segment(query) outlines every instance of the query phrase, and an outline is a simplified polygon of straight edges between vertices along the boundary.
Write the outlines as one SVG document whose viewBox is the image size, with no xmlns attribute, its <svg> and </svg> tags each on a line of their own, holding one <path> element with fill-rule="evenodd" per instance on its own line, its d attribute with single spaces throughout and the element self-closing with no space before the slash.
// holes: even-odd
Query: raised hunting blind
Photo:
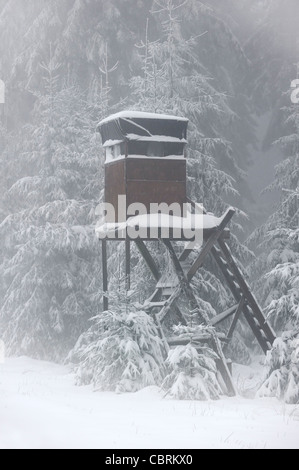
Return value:
<svg viewBox="0 0 299 470">
<path fill-rule="evenodd" d="M 146 113 L 128 111 L 111 116 L 99 124 L 98 129 L 101 135 L 105 152 L 105 202 L 114 205 L 118 221 L 118 195 L 126 195 L 127 207 L 136 202 L 144 204 L 149 212 L 151 203 L 164 203 L 168 204 L 177 203 L 181 205 L 187 202 L 186 173 L 186 160 L 185 150 L 187 142 L 187 132 L 188 120 L 184 118 Z"/>
<path fill-rule="evenodd" d="M 104 311 L 108 310 L 108 267 L 107 242 L 125 240 L 126 247 L 125 264 L 126 268 L 127 288 L 130 289 L 130 245 L 134 242 L 156 282 L 156 287 L 151 297 L 145 301 L 143 308 L 156 322 L 162 339 L 167 343 L 169 348 L 190 343 L 190 336 L 181 335 L 173 337 L 169 334 L 165 320 L 171 318 L 173 322 L 187 325 L 186 312 L 182 311 L 179 301 L 182 297 L 186 298 L 189 310 L 197 313 L 199 323 L 207 328 L 207 335 L 200 332 L 192 337 L 192 343 L 195 347 L 202 343 L 208 344 L 217 352 L 219 371 L 223 379 L 224 391 L 231 396 L 236 393 L 231 374 L 223 352 L 231 340 L 241 316 L 243 315 L 262 349 L 266 353 L 270 350 L 276 337 L 255 298 L 229 247 L 230 232 L 228 226 L 236 211 L 232 207 L 220 218 L 207 214 L 202 206 L 188 199 L 187 194 L 186 151 L 188 119 L 178 117 L 129 111 L 117 114 L 101 122 L 98 127 L 105 150 L 105 201 L 114 207 L 117 216 L 119 212 L 118 198 L 125 195 L 127 208 L 131 203 L 142 203 L 146 208 L 146 219 L 141 216 L 126 216 L 112 224 L 102 220 L 95 231 L 102 243 L 103 299 Z M 211 318 L 199 306 L 192 281 L 209 256 L 213 258 L 219 270 L 218 274 L 227 284 L 235 301 L 233 306 L 215 317 Z M 163 244 L 172 262 L 174 274 L 162 273 L 146 244 L 158 240 Z M 181 206 L 188 202 L 190 213 L 182 212 L 180 217 L 165 217 L 165 214 L 149 214 L 151 204 L 156 203 L 177 204 Z M 163 235 L 164 226 L 170 223 L 183 227 L 189 224 L 191 219 L 195 233 L 200 232 L 201 243 L 190 243 L 190 239 L 185 237 L 183 230 L 181 237 L 174 237 L 172 232 L 168 232 L 168 236 Z M 143 225 L 145 219 L 150 228 L 158 223 L 158 231 L 148 232 L 146 237 L 131 237 L 127 228 Z M 218 325 L 223 325 L 219 332 Z"/>
</svg>

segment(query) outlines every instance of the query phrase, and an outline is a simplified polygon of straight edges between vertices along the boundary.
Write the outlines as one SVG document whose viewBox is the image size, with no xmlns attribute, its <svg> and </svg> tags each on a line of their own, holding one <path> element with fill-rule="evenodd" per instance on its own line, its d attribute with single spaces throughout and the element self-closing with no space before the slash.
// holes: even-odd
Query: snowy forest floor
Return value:
<svg viewBox="0 0 299 470">
<path fill-rule="evenodd" d="M 66 367 L 24 358 L 8 359 L 4 365 L 0 365 L 0 449 L 18 448 L 33 449 L 43 448 L 58 449 L 62 448 L 135 449 L 182 449 L 223 448 L 227 449 L 268 448 L 299 448 L 299 406 L 287 406 L 274 399 L 261 400 L 240 398 L 225 398 L 217 402 L 184 402 L 165 399 L 157 387 L 150 387 L 136 394 L 117 395 L 112 393 L 94 393 L 91 387 L 75 387 L 74 377 Z M 260 371 L 251 368 L 235 366 L 235 378 L 240 389 L 250 388 L 250 382 L 257 380 Z"/>
</svg>

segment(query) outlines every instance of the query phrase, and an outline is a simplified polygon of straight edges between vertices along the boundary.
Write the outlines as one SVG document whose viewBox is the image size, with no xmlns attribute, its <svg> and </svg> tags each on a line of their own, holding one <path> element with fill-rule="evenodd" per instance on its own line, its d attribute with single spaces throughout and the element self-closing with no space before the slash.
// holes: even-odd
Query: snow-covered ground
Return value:
<svg viewBox="0 0 299 470">
<path fill-rule="evenodd" d="M 253 448 L 299 448 L 299 407 L 284 405 L 276 400 L 257 400 L 240 398 L 224 399 L 217 402 L 182 402 L 164 399 L 157 388 L 151 387 L 136 394 L 118 395 L 111 393 L 94 393 L 90 387 L 79 388 L 74 386 L 74 378 L 67 368 L 26 358 L 8 359 L 5 364 L 0 366 L 0 448 L 63 448 L 152 449 Z M 237 368 L 238 384 L 247 388 L 250 380 L 254 380 L 254 372 L 247 368 Z M 247 377 L 247 386 L 242 376 Z"/>
</svg>

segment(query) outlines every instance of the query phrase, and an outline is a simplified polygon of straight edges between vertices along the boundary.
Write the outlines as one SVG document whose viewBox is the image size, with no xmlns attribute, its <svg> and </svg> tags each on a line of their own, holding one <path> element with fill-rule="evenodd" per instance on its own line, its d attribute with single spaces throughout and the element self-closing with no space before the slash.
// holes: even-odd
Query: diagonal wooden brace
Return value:
<svg viewBox="0 0 299 470">
<path fill-rule="evenodd" d="M 186 276 L 174 249 L 170 241 L 163 238 L 162 242 L 166 247 L 169 253 L 180 282 L 181 289 L 189 300 L 190 302 L 190 306 L 191 310 L 198 311 L 198 314 L 203 324 L 208 325 L 209 319 L 205 313 L 200 310 L 198 303 L 188 280 Z"/>
<path fill-rule="evenodd" d="M 157 282 L 161 279 L 161 275 L 157 266 L 153 258 L 142 239 L 140 239 L 140 238 L 135 240 L 135 242 L 139 251 L 144 259 L 146 263 L 154 277 Z"/>
<path fill-rule="evenodd" d="M 213 247 L 218 241 L 221 236 L 227 225 L 231 220 L 235 213 L 235 210 L 231 208 L 227 211 L 223 217 L 221 222 L 217 229 L 210 237 L 203 247 L 198 257 L 187 274 L 187 278 L 189 282 L 191 281 L 197 272 L 203 265 L 205 259 L 210 252 Z"/>
</svg>

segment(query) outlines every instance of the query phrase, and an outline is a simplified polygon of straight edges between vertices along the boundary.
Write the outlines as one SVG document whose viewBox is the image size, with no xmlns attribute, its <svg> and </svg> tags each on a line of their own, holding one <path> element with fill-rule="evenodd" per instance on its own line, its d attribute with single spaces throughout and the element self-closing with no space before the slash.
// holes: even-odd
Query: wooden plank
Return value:
<svg viewBox="0 0 299 470">
<path fill-rule="evenodd" d="M 213 335 L 212 333 L 212 342 L 214 351 L 218 354 L 219 360 L 218 362 L 217 360 L 217 365 L 220 373 L 224 381 L 229 396 L 236 396 L 237 392 L 233 382 L 232 376 L 230 371 L 220 343 L 219 339 L 216 334 L 215 331 Z"/>
<path fill-rule="evenodd" d="M 144 259 L 146 263 L 154 277 L 157 282 L 161 279 L 161 275 L 157 266 L 155 262 L 145 244 L 142 239 L 136 239 L 135 242 L 137 246 L 137 247 Z"/>
<path fill-rule="evenodd" d="M 236 211 L 233 209 L 229 209 L 224 216 L 219 226 L 215 232 L 211 236 L 202 249 L 197 259 L 192 266 L 187 275 L 187 278 L 189 282 L 192 280 L 196 273 L 202 266 L 207 255 L 210 253 L 211 249 L 216 243 L 219 239 L 223 231 L 234 215 Z"/>
<path fill-rule="evenodd" d="M 232 338 L 238 322 L 243 311 L 243 310 L 245 303 L 245 298 L 246 297 L 242 296 L 241 300 L 238 306 L 236 313 L 234 317 L 227 336 L 228 343 L 231 342 Z"/>
<path fill-rule="evenodd" d="M 155 308 L 163 308 L 165 306 L 166 302 L 167 301 L 163 301 L 159 302 L 152 302 L 146 303 L 144 304 L 144 308 L 145 310 L 149 310 Z"/>
<path fill-rule="evenodd" d="M 108 267 L 107 262 L 108 264 L 107 255 L 107 242 L 106 240 L 102 240 L 102 268 L 103 288 L 103 311 L 107 311 L 109 307 L 108 292 Z"/>
<path fill-rule="evenodd" d="M 197 343 L 208 342 L 211 340 L 211 334 L 206 333 L 204 334 L 198 334 L 191 337 L 187 335 L 185 336 L 171 337 L 166 339 L 169 345 L 170 346 L 177 346 Z M 217 336 L 220 340 L 225 340 L 226 336 L 222 333 L 218 333 Z"/>
<path fill-rule="evenodd" d="M 238 307 L 238 305 L 235 305 L 235 306 L 216 316 L 210 320 L 209 324 L 212 326 L 216 326 L 230 317 L 235 314 L 236 311 Z"/>
<path fill-rule="evenodd" d="M 179 296 L 181 292 L 181 288 L 179 287 L 177 287 L 174 291 L 170 298 L 168 299 L 167 300 L 165 305 L 162 309 L 157 316 L 160 322 L 162 323 L 172 307 L 175 301 L 176 301 Z"/>
</svg>

